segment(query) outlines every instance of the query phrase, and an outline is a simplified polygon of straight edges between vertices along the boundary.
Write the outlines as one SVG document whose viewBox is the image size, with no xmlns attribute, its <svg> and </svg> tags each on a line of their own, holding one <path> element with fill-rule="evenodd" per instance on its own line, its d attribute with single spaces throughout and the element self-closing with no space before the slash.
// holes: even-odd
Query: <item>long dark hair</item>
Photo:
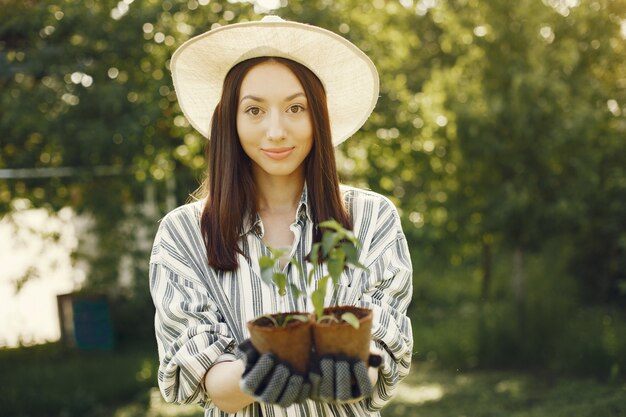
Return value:
<svg viewBox="0 0 626 417">
<path fill-rule="evenodd" d="M 321 81 L 305 66 L 289 59 L 274 57 L 258 57 L 241 62 L 230 70 L 224 81 L 221 99 L 214 112 L 211 124 L 210 139 L 206 147 L 206 157 L 208 161 L 208 174 L 201 188 L 207 200 L 201 219 L 201 231 L 206 248 L 209 265 L 217 269 L 233 271 L 238 267 L 237 253 L 242 253 L 238 243 L 245 221 L 254 222 L 257 211 L 257 194 L 249 158 L 241 147 L 237 131 L 236 120 L 241 83 L 248 72 L 255 66 L 268 61 L 275 61 L 288 67 L 301 83 L 307 99 L 313 132 L 313 147 L 304 161 L 310 211 L 314 224 L 333 218 L 348 229 L 352 229 L 352 221 L 341 199 L 325 91 Z M 313 241 L 320 241 L 320 231 L 316 227 Z"/>
</svg>

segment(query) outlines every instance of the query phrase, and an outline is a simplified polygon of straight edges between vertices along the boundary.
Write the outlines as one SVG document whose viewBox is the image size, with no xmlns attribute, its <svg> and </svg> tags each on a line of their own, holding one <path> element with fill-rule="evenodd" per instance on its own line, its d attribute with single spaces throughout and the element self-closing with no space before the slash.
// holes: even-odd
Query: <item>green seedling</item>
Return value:
<svg viewBox="0 0 626 417">
<path fill-rule="evenodd" d="M 341 315 L 341 320 L 336 318 L 338 317 L 331 315 L 324 315 L 318 318 L 317 317 L 317 322 L 321 323 L 328 322 L 341 323 L 339 322 L 343 321 L 351 325 L 353 328 L 358 329 L 360 325 L 359 320 L 353 313 L 347 312 Z"/>
<path fill-rule="evenodd" d="M 307 277 L 307 283 L 310 288 L 315 269 L 325 263 L 328 274 L 323 276 L 317 283 L 317 287 L 310 295 L 310 299 L 315 311 L 316 319 L 319 322 L 330 320 L 328 315 L 324 316 L 324 301 L 326 294 L 329 280 L 331 280 L 333 289 L 338 286 L 341 274 L 347 266 L 351 266 L 362 269 L 367 269 L 358 260 L 358 248 L 361 244 L 353 233 L 334 220 L 328 220 L 318 225 L 322 232 L 322 240 L 314 244 L 307 260 L 313 265 Z M 288 284 L 286 275 L 280 272 L 275 272 L 275 266 L 279 258 L 284 255 L 286 251 L 270 249 L 271 256 L 264 256 L 260 258 L 261 278 L 268 284 L 274 283 L 278 288 L 279 295 L 284 296 L 289 289 L 296 298 L 305 294 L 293 284 Z M 344 313 L 341 319 L 355 328 L 359 328 L 359 320 L 353 313 Z M 303 275 L 303 268 L 295 258 L 291 258 L 289 262 Z M 332 320 L 339 321 L 334 316 Z"/>
<path fill-rule="evenodd" d="M 265 318 L 270 321 L 274 327 L 279 327 L 283 328 L 287 326 L 289 322 L 294 321 L 307 322 L 310 318 L 306 315 L 296 314 L 286 314 L 282 315 L 264 315 L 259 317 L 259 319 Z"/>
</svg>

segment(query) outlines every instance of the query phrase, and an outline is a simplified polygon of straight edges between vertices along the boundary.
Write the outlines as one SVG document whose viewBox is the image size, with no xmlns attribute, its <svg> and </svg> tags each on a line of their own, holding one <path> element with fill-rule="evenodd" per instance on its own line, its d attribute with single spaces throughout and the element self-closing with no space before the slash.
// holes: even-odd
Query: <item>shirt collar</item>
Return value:
<svg viewBox="0 0 626 417">
<path fill-rule="evenodd" d="M 308 192 L 306 182 L 305 182 L 296 213 L 296 217 L 295 222 L 307 220 L 311 222 L 312 218 L 310 208 L 310 204 L 308 200 Z M 249 216 L 244 217 L 242 231 L 240 234 L 241 237 L 252 232 L 259 237 L 263 237 L 264 233 L 263 225 L 260 216 L 257 212 L 251 222 Z"/>
<path fill-rule="evenodd" d="M 243 221 L 243 225 L 242 230 L 239 236 L 241 237 L 246 235 L 252 232 L 253 233 L 261 237 L 263 236 L 264 232 L 263 227 L 260 216 L 257 212 L 251 222 L 250 216 L 246 216 Z"/>
<path fill-rule="evenodd" d="M 310 203 L 308 197 L 308 190 L 306 182 L 305 182 L 302 193 L 300 199 L 297 211 L 297 219 L 306 219 L 312 222 L 312 217 L 310 209 Z"/>
</svg>

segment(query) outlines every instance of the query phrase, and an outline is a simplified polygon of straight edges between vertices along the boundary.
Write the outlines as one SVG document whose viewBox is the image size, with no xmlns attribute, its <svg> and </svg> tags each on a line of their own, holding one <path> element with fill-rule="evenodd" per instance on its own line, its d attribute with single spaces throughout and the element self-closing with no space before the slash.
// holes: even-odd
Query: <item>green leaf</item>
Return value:
<svg viewBox="0 0 626 417">
<path fill-rule="evenodd" d="M 324 295 L 317 291 L 314 291 L 311 296 L 311 300 L 315 310 L 316 316 L 320 318 L 323 313 L 324 305 Z"/>
<path fill-rule="evenodd" d="M 370 269 L 368 268 L 364 265 L 359 262 L 354 262 L 356 263 L 349 263 L 352 265 L 357 268 L 367 271 Z"/>
<path fill-rule="evenodd" d="M 342 313 L 341 319 L 352 326 L 353 328 L 358 329 L 360 325 L 360 323 L 358 319 L 353 313 L 347 312 L 343 314 Z"/>
<path fill-rule="evenodd" d="M 329 229 L 334 230 L 338 232 L 342 230 L 345 230 L 342 225 L 335 220 L 334 219 L 330 219 L 319 223 L 319 227 L 322 229 Z"/>
<path fill-rule="evenodd" d="M 346 254 L 345 255 L 347 262 L 353 265 L 355 265 L 359 263 L 358 257 L 358 253 L 356 248 L 352 243 L 348 242 L 343 242 L 340 247 L 342 251 Z"/>
<path fill-rule="evenodd" d="M 259 260 L 259 264 L 261 268 L 261 269 L 268 268 L 273 268 L 276 261 L 274 258 L 267 256 L 262 256 Z"/>
<path fill-rule="evenodd" d="M 287 253 L 287 250 L 283 249 L 280 249 L 268 248 L 269 250 L 272 254 L 274 259 L 277 259 Z"/>
<path fill-rule="evenodd" d="M 308 274 L 307 281 L 307 286 L 310 286 L 312 281 L 312 278 L 315 272 L 315 268 L 311 268 L 311 269 Z"/>
<path fill-rule="evenodd" d="M 347 240 L 351 243 L 357 248 L 360 247 L 360 242 L 357 237 L 356 237 L 352 231 L 346 230 L 344 228 L 345 233 L 346 234 L 342 237 Z"/>
<path fill-rule="evenodd" d="M 337 323 L 339 323 L 339 320 L 333 315 L 323 315 L 316 320 L 321 323 L 322 322 L 327 321 Z"/>
<path fill-rule="evenodd" d="M 299 289 L 295 284 L 289 284 L 289 288 L 295 298 L 298 298 L 300 297 L 305 293 Z"/>
<path fill-rule="evenodd" d="M 273 315 L 263 315 L 256 319 L 258 320 L 262 318 L 266 318 L 270 321 L 271 321 L 274 327 L 280 327 L 280 325 L 276 319 Z"/>
<path fill-rule="evenodd" d="M 328 271 L 333 280 L 334 285 L 338 284 L 340 277 L 345 267 L 345 253 L 340 250 L 333 250 L 331 253 L 327 263 Z"/>
<path fill-rule="evenodd" d="M 319 319 L 323 314 L 324 304 L 324 300 L 326 293 L 327 283 L 330 276 L 324 276 L 319 280 L 317 284 L 317 288 L 311 295 L 311 300 L 315 310 L 316 315 Z"/>
<path fill-rule="evenodd" d="M 300 276 L 304 276 L 304 272 L 302 266 L 297 260 L 294 256 L 293 258 L 290 259 L 290 264 L 294 266 L 298 271 Z"/>
<path fill-rule="evenodd" d="M 285 317 L 285 321 L 283 325 L 286 325 L 289 321 L 293 321 L 295 320 L 303 322 L 305 322 L 309 321 L 309 316 L 299 314 L 296 314 L 292 315 L 288 315 Z"/>
<path fill-rule="evenodd" d="M 271 285 L 272 285 L 273 281 L 273 268 L 268 268 L 266 267 L 261 269 L 261 278 L 266 284 Z"/>
<path fill-rule="evenodd" d="M 322 237 L 322 252 L 323 256 L 327 256 L 333 247 L 335 246 L 339 239 L 337 238 L 339 237 L 337 233 L 329 232 L 324 232 L 323 236 Z"/>
<path fill-rule="evenodd" d="M 318 241 L 318 243 L 313 244 L 311 251 L 309 255 L 309 259 L 310 261 L 314 266 L 318 264 L 319 259 L 318 258 L 321 245 Z"/>
<path fill-rule="evenodd" d="M 284 273 L 274 273 L 273 275 L 273 279 L 276 284 L 278 287 L 278 291 L 280 296 L 282 296 L 286 295 L 287 279 Z"/>
</svg>

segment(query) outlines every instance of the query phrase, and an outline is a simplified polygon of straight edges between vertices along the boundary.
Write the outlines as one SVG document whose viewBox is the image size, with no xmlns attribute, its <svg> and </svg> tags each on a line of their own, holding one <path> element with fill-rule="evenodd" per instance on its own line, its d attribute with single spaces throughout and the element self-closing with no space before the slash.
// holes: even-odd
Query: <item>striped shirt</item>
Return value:
<svg viewBox="0 0 626 417">
<path fill-rule="evenodd" d="M 312 306 L 307 304 L 306 297 L 294 298 L 292 294 L 280 297 L 276 286 L 266 284 L 260 277 L 259 257 L 270 253 L 262 241 L 263 225 L 259 217 L 253 224 L 246 223 L 240 241 L 243 254 L 238 256 L 239 268 L 234 271 L 217 270 L 209 266 L 200 229 L 200 219 L 203 208 L 203 200 L 179 207 L 166 215 L 160 223 L 150 258 L 150 289 L 156 309 L 155 326 L 159 357 L 158 384 L 165 401 L 179 403 L 198 403 L 205 408 L 205 417 L 230 416 L 247 417 L 260 416 L 283 417 L 328 416 L 378 416 L 381 408 L 389 401 L 396 386 L 409 373 L 413 343 L 410 319 L 405 315 L 412 292 L 412 267 L 407 244 L 396 209 L 388 199 L 373 192 L 342 185 L 341 191 L 352 220 L 355 234 L 362 244 L 359 250 L 359 260 L 368 270 L 348 268 L 343 273 L 336 291 L 327 293 L 326 306 L 332 303 L 355 305 L 373 309 L 372 344 L 384 351 L 378 380 L 372 396 L 353 404 L 331 404 L 311 400 L 285 408 L 274 405 L 255 402 L 234 414 L 227 414 L 218 409 L 203 389 L 203 376 L 220 355 L 234 351 L 236 346 L 249 336 L 245 323 L 258 316 L 283 311 L 312 311 Z M 313 229 L 305 186 L 295 220 L 290 228 L 296 237 L 290 254 L 303 265 L 303 275 L 288 263 L 284 268 L 289 281 L 305 290 L 307 272 L 312 266 L 304 260 L 312 245 Z M 313 285 L 326 271 L 314 271 Z"/>
</svg>

